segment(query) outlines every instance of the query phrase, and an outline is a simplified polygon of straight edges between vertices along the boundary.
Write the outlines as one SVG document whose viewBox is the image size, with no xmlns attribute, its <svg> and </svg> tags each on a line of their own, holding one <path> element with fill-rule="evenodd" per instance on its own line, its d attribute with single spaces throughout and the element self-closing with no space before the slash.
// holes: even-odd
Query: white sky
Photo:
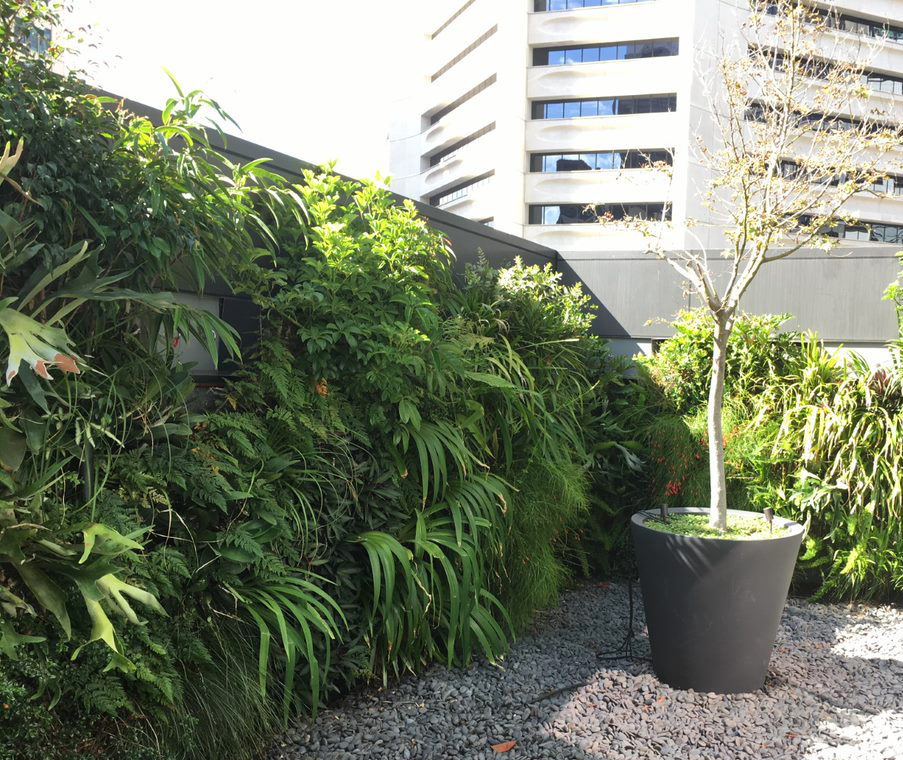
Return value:
<svg viewBox="0 0 903 760">
<path fill-rule="evenodd" d="M 76 0 L 77 6 L 67 24 L 68 28 L 87 27 L 79 65 L 100 88 L 160 108 L 175 92 L 163 69 L 171 71 L 184 90 L 200 89 L 217 101 L 239 123 L 243 138 L 315 163 L 338 160 L 337 169 L 353 176 L 364 177 L 388 173 L 387 131 L 393 104 L 416 88 L 416 67 L 410 64 L 423 31 L 420 14 L 429 3 L 413 0 L 259 0 L 252 2 L 232 0 L 155 0 L 151 3 L 134 0 Z"/>
</svg>

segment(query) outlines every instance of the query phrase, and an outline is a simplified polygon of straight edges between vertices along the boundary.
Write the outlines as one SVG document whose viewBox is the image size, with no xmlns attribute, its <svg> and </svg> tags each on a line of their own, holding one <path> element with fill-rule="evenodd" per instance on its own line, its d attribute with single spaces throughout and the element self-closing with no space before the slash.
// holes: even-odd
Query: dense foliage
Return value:
<svg viewBox="0 0 903 760">
<path fill-rule="evenodd" d="M 212 148 L 198 120 L 221 109 L 198 92 L 178 93 L 156 126 L 91 93 L 77 77 L 53 72 L 54 54 L 36 55 L 23 45 L 28 29 L 55 21 L 44 2 L 0 2 L 0 252 L 0 357 L 7 362 L 0 407 L 0 758 L 198 758 L 251 756 L 294 714 L 313 712 L 332 695 L 366 679 L 386 680 L 435 662 L 463 666 L 475 657 L 498 658 L 535 609 L 551 603 L 572 574 L 615 568 L 625 558 L 627 514 L 652 500 L 704 503 L 707 486 L 704 409 L 712 325 L 694 313 L 680 316 L 676 337 L 641 367 L 641 382 L 632 382 L 589 330 L 593 312 L 581 289 L 564 287 L 554 270 L 523 265 L 457 267 L 445 239 L 430 230 L 411 205 L 397 205 L 381 187 L 309 170 L 297 184 L 270 172 L 263 161 L 234 166 Z M 732 506 L 777 506 L 811 526 L 802 569 L 826 593 L 847 596 L 886 594 L 903 589 L 900 553 L 901 348 L 894 367 L 878 372 L 830 358 L 814 339 L 780 332 L 784 316 L 741 320 L 733 335 L 728 370 L 727 444 Z M 259 319 L 243 343 L 215 314 L 188 305 L 214 281 L 254 303 Z M 236 369 L 223 384 L 198 390 L 180 351 L 191 340 Z M 903 311 L 899 282 L 887 294 Z"/>
<path fill-rule="evenodd" d="M 814 336 L 777 332 L 786 317 L 745 317 L 739 322 L 730 345 L 725 437 L 730 507 L 758 510 L 769 507 L 808 526 L 805 550 L 798 565 L 800 589 L 840 598 L 898 597 L 903 589 L 901 442 L 903 434 L 903 366 L 900 340 L 890 344 L 891 366 L 875 369 L 853 354 L 845 360 L 825 349 Z M 678 506 L 705 504 L 708 485 L 705 431 L 705 390 L 685 368 L 705 365 L 712 326 L 702 314 L 686 313 L 677 320 L 675 337 L 666 342 L 664 349 L 643 364 L 653 402 L 647 409 L 646 439 L 650 448 L 649 498 Z M 899 283 L 888 288 L 886 299 L 894 301 L 900 314 Z"/>
<path fill-rule="evenodd" d="M 330 693 L 367 678 L 385 679 L 434 661 L 459 666 L 475 656 L 498 658 L 535 607 L 550 603 L 572 571 L 608 561 L 624 521 L 622 497 L 638 464 L 628 425 L 633 393 L 602 343 L 588 335 L 591 313 L 580 288 L 564 288 L 555 272 L 518 263 L 500 272 L 481 262 L 455 281 L 452 254 L 409 205 L 399 207 L 377 186 L 310 171 L 294 185 L 257 164 L 232 165 L 212 149 L 197 121 L 203 112 L 223 113 L 198 93 L 178 93 L 156 126 L 90 93 L 76 77 L 53 73 L 53 56 L 32 54 L 23 44 L 29 29 L 55 21 L 45 3 L 0 1 L 0 141 L 10 144 L 0 167 L 0 355 L 9 362 L 0 408 L 0 758 L 249 757 L 297 710 L 314 711 Z M 175 292 L 201 294 L 212 279 L 249 298 L 259 309 L 259 327 L 240 357 L 233 329 Z M 200 341 L 215 358 L 234 358 L 237 372 L 225 386 L 199 392 L 179 354 L 186 341 Z"/>
</svg>

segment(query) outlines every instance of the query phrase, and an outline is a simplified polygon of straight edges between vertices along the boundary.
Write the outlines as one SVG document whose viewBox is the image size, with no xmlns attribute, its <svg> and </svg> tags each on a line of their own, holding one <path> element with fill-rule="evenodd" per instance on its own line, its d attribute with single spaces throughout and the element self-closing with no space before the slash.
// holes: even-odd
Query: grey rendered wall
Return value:
<svg viewBox="0 0 903 760">
<path fill-rule="evenodd" d="M 856 249 L 838 249 L 829 255 L 812 249 L 764 266 L 741 302 L 741 309 L 751 313 L 790 313 L 794 317 L 787 325 L 788 329 L 816 331 L 825 341 L 879 345 L 898 336 L 893 305 L 880 300 L 885 287 L 896 278 L 900 265 L 895 255 L 903 246 L 864 246 Z M 667 264 L 641 252 L 562 254 L 560 267 L 567 283 L 581 281 L 599 307 L 594 331 L 608 338 L 658 339 L 668 337 L 672 332 L 666 323 L 679 309 L 698 307 L 699 299 L 686 293 L 679 278 Z M 711 261 L 713 269 L 726 271 L 729 262 L 719 259 Z"/>
</svg>

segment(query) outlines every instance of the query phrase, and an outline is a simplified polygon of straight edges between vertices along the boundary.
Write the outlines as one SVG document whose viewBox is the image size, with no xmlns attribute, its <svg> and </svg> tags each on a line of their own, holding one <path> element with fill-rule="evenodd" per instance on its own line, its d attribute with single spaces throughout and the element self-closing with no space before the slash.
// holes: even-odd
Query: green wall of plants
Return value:
<svg viewBox="0 0 903 760">
<path fill-rule="evenodd" d="M 409 206 L 396 206 L 381 188 L 311 171 L 293 185 L 258 163 L 231 165 L 214 151 L 196 122 L 204 114 L 226 115 L 198 92 L 178 93 L 157 127 L 90 93 L 77 77 L 53 73 L 54 49 L 39 57 L 22 45 L 24 24 L 54 21 L 45 3 L 0 2 L 0 143 L 10 145 L 0 169 L 0 355 L 9 362 L 0 410 L 0 758 L 237 758 L 253 756 L 293 714 L 315 712 L 330 696 L 364 680 L 386 680 L 433 662 L 463 666 L 474 657 L 499 658 L 536 608 L 553 602 L 568 578 L 615 560 L 623 530 L 624 501 L 640 463 L 629 424 L 635 390 L 589 329 L 592 316 L 584 293 L 561 286 L 556 272 L 515 263 L 500 271 L 481 262 L 456 283 L 445 242 Z M 255 345 L 240 356 L 235 333 L 215 316 L 179 303 L 175 289 L 201 294 L 214 278 L 260 307 Z M 239 368 L 222 387 L 197 389 L 178 352 L 185 341 L 199 342 Z"/>
<path fill-rule="evenodd" d="M 380 187 L 310 170 L 296 184 L 268 171 L 265 161 L 233 166 L 209 146 L 199 118 L 227 115 L 199 92 L 179 92 L 156 126 L 91 93 L 76 76 L 53 73 L 58 48 L 37 56 L 23 46 L 23 24 L 54 22 L 44 2 L 0 2 L 0 240 L 0 359 L 6 360 L 0 408 L 0 758 L 250 758 L 295 714 L 312 714 L 334 695 L 365 681 L 382 682 L 433 663 L 455 666 L 502 656 L 519 630 L 575 576 L 622 571 L 629 564 L 628 515 L 650 504 L 705 504 L 707 494 L 704 410 L 712 326 L 698 314 L 680 315 L 675 337 L 630 380 L 590 331 L 593 311 L 581 289 L 563 287 L 556 272 L 514 262 L 499 271 L 482 262 L 453 277 L 453 254 L 410 205 L 397 206 Z M 903 590 L 901 454 L 901 342 L 892 347 L 895 365 L 879 372 L 829 357 L 814 338 L 781 332 L 785 317 L 748 317 L 734 331 L 728 368 L 727 445 L 731 507 L 773 507 L 810 527 L 797 588 L 837 597 L 893 597 Z M 236 333 L 216 316 L 181 303 L 175 290 L 202 294 L 214 279 L 260 308 L 252 342 L 241 353 Z M 185 341 L 197 342 L 236 370 L 226 383 L 198 389 L 179 355 Z M 903 310 L 899 282 L 886 295 Z"/>
</svg>

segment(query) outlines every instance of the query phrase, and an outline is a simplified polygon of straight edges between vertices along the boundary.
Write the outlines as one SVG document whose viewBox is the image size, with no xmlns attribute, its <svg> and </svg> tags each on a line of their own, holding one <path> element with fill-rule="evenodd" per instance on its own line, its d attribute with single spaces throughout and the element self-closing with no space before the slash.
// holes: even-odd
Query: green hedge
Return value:
<svg viewBox="0 0 903 760">
<path fill-rule="evenodd" d="M 52 57 L 34 56 L 21 46 L 23 24 L 54 21 L 45 3 L 0 0 L 0 142 L 9 143 L 0 194 L 0 353 L 10 364 L 0 400 L 0 757 L 200 758 L 253 756 L 293 714 L 314 711 L 331 695 L 365 679 L 385 679 L 435 662 L 456 665 L 501 655 L 535 608 L 552 602 L 571 573 L 608 563 L 620 544 L 625 506 L 639 462 L 630 424 L 636 390 L 588 330 L 592 317 L 586 297 L 551 271 L 516 263 L 500 272 L 480 263 L 456 285 L 446 244 L 409 206 L 396 206 L 383 189 L 321 172 L 291 184 L 259 164 L 231 165 L 211 148 L 196 120 L 220 107 L 193 91 L 170 102 L 158 127 L 92 95 L 77 77 L 54 74 Z M 189 288 L 200 295 L 213 277 L 261 307 L 256 347 L 240 358 L 233 330 L 210 314 L 181 305 L 168 291 Z M 240 369 L 224 387 L 197 391 L 178 351 L 187 340 L 215 349 L 217 336 Z"/>
</svg>

